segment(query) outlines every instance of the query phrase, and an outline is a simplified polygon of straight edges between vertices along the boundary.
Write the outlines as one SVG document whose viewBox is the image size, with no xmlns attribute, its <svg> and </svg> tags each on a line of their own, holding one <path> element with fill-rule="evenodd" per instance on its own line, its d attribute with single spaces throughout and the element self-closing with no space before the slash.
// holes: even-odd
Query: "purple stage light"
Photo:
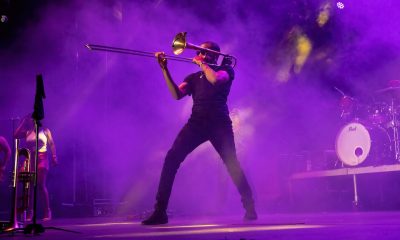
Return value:
<svg viewBox="0 0 400 240">
<path fill-rule="evenodd" d="M 339 9 L 344 9 L 344 4 L 341 2 L 337 2 L 337 4 L 336 4 Z"/>
<path fill-rule="evenodd" d="M 0 20 L 1 23 L 6 23 L 8 21 L 8 17 L 5 15 L 1 15 Z"/>
</svg>

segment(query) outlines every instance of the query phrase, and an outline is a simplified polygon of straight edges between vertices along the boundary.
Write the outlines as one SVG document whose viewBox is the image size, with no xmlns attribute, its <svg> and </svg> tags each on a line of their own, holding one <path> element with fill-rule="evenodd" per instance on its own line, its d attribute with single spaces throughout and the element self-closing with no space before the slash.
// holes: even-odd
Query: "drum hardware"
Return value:
<svg viewBox="0 0 400 240">
<path fill-rule="evenodd" d="M 341 112 L 340 117 L 343 118 L 348 118 L 354 111 L 354 109 L 356 105 L 356 99 L 352 97 L 346 95 L 343 91 L 336 87 L 334 87 L 335 90 L 339 92 L 342 96 L 339 102 L 339 104 Z"/>
<path fill-rule="evenodd" d="M 397 123 L 397 114 L 394 110 L 394 99 L 392 99 L 392 103 L 391 105 L 392 109 L 391 114 L 391 119 L 393 132 L 393 139 L 395 155 L 395 159 L 398 161 L 400 161 L 400 153 L 399 136 L 399 129 L 396 123 Z"/>
<path fill-rule="evenodd" d="M 389 121 L 389 116 L 388 116 L 391 111 L 391 108 L 387 103 L 383 102 L 376 102 L 371 104 L 367 107 L 368 117 L 368 121 L 372 123 L 373 124 L 383 124 Z"/>
<path fill-rule="evenodd" d="M 390 96 L 392 98 L 394 98 L 400 96 L 400 88 L 399 86 L 397 87 L 389 87 L 381 89 L 376 91 L 377 94 L 386 94 Z"/>
<path fill-rule="evenodd" d="M 340 107 L 342 112 L 340 117 L 347 122 L 337 135 L 336 144 L 336 152 L 339 159 L 344 165 L 351 166 L 357 166 L 361 164 L 368 158 L 373 158 L 376 164 L 390 159 L 400 163 L 400 119 L 398 115 L 400 111 L 400 86 L 391 86 L 374 92 L 379 96 L 374 97 L 373 101 L 366 104 L 361 104 L 354 98 L 347 96 L 340 89 L 334 88 L 342 94 L 340 102 Z M 371 164 L 370 159 L 367 163 Z"/>
<path fill-rule="evenodd" d="M 395 158 L 396 161 L 400 162 L 400 142 L 399 135 L 398 118 L 397 105 L 394 103 L 398 102 L 396 100 L 400 99 L 400 87 L 398 86 L 393 86 L 386 88 L 376 91 L 377 94 L 382 94 L 390 97 L 390 103 L 388 111 L 388 115 L 390 119 L 390 122 L 388 126 L 392 129 L 393 137 L 393 143 Z"/>
<path fill-rule="evenodd" d="M 343 96 L 340 100 L 340 105 L 341 113 L 340 117 L 343 118 L 345 118 L 352 114 L 356 109 L 357 107 L 357 100 L 354 98 L 347 96 Z"/>
</svg>

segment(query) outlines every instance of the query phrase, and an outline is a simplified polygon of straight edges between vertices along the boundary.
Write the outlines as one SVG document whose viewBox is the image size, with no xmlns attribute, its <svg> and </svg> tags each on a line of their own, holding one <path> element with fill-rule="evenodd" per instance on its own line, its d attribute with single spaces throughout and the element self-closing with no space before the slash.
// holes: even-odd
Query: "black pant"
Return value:
<svg viewBox="0 0 400 240">
<path fill-rule="evenodd" d="M 250 208 L 254 204 L 251 190 L 247 180 L 242 170 L 236 154 L 232 125 L 229 119 L 221 121 L 221 119 L 208 120 L 191 118 L 186 125 L 182 128 L 166 156 L 163 166 L 156 199 L 157 201 L 156 206 L 156 210 L 166 211 L 174 180 L 178 169 L 188 154 L 201 144 L 208 140 L 209 140 L 222 159 L 229 173 L 241 196 L 242 202 L 246 209 Z"/>
</svg>

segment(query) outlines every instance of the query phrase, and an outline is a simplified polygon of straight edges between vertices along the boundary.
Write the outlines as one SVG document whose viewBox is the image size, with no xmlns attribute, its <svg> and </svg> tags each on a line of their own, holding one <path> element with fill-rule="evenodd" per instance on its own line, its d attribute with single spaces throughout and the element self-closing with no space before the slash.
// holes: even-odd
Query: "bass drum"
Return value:
<svg viewBox="0 0 400 240">
<path fill-rule="evenodd" d="M 370 127 L 358 122 L 350 122 L 343 127 L 339 132 L 336 139 L 336 152 L 339 159 L 347 166 L 370 165 L 376 165 L 383 164 L 389 161 L 391 156 L 390 142 L 391 144 L 390 136 L 384 128 L 376 125 Z"/>
</svg>

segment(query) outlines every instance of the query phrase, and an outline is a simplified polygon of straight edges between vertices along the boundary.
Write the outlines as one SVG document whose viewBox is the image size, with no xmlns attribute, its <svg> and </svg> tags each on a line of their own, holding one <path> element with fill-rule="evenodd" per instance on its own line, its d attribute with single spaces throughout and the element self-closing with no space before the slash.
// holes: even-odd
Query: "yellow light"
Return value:
<svg viewBox="0 0 400 240">
<path fill-rule="evenodd" d="M 305 35 L 300 35 L 297 39 L 297 44 L 296 46 L 297 54 L 295 59 L 295 63 L 294 72 L 298 74 L 299 73 L 300 73 L 312 49 L 312 44 L 309 38 Z"/>
<path fill-rule="evenodd" d="M 327 3 L 322 4 L 317 18 L 317 22 L 319 26 L 319 27 L 323 27 L 328 21 L 330 17 L 331 13 L 332 7 L 330 2 L 325 2 Z"/>
</svg>

